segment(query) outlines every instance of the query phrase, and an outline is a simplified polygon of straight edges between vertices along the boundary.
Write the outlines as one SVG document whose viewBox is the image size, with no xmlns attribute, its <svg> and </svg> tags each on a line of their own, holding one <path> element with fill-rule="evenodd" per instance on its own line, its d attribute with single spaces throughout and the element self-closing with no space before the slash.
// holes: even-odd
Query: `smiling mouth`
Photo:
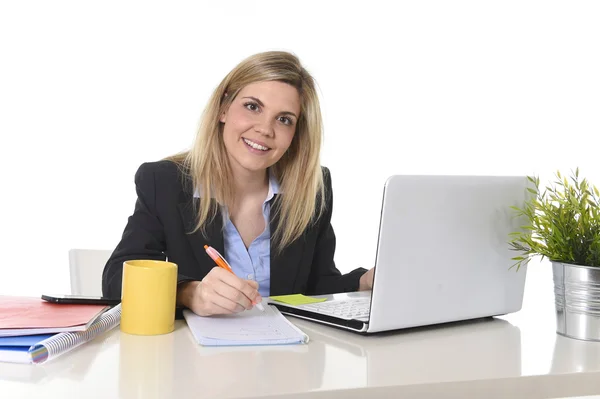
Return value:
<svg viewBox="0 0 600 399">
<path fill-rule="evenodd" d="M 243 140 L 245 143 L 245 144 L 254 149 L 261 151 L 266 151 L 270 150 L 270 148 L 263 146 L 245 138 L 243 138 Z"/>
</svg>

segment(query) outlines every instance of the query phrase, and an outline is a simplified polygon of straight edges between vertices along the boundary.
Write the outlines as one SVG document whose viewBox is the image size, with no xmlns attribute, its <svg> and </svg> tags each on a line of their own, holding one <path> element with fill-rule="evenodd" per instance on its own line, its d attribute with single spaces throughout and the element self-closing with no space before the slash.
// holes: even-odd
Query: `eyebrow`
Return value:
<svg viewBox="0 0 600 399">
<path fill-rule="evenodd" d="M 264 103 L 259 99 L 255 97 L 251 96 L 246 96 L 248 97 L 241 97 L 251 99 L 255 101 L 262 107 L 264 107 Z M 288 111 L 284 111 L 279 114 L 286 115 L 291 115 L 295 117 L 296 118 L 298 118 L 297 115 L 292 112 Z"/>
</svg>

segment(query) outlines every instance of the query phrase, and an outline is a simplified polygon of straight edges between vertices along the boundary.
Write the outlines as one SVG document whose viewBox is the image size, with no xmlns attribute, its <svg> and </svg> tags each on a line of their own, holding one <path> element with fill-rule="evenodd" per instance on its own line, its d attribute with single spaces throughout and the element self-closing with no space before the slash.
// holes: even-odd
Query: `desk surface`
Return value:
<svg viewBox="0 0 600 399">
<path fill-rule="evenodd" d="M 117 329 L 48 363 L 38 366 L 0 363 L 0 391 L 3 397 L 31 398 L 35 397 L 56 398 L 81 397 L 126 398 L 303 397 L 386 397 L 391 394 L 409 394 L 413 397 L 434 396 L 439 397 L 459 395 L 494 397 L 572 397 L 600 393 L 600 343 L 578 341 L 555 334 L 551 273 L 550 269 L 535 271 L 529 270 L 524 307 L 520 312 L 502 317 L 387 333 L 373 336 L 364 336 L 293 318 L 289 318 L 310 336 L 310 343 L 297 346 L 236 348 L 207 348 L 196 345 L 185 323 L 178 322 L 174 333 L 162 336 L 140 337 L 123 334 Z"/>
</svg>

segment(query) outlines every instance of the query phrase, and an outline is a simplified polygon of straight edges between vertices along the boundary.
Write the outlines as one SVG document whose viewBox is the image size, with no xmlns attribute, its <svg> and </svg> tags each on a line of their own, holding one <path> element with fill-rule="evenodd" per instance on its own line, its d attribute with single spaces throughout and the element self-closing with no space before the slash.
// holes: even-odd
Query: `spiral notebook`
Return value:
<svg viewBox="0 0 600 399">
<path fill-rule="evenodd" d="M 48 361 L 72 350 L 120 324 L 121 312 L 121 306 L 120 304 L 103 313 L 86 331 L 65 332 L 54 334 L 33 335 L 4 337 L 0 337 L 0 361 L 3 362 L 39 364 Z"/>
<path fill-rule="evenodd" d="M 200 345 L 209 346 L 268 345 L 299 344 L 308 343 L 309 337 L 285 318 L 273 305 L 266 305 L 264 313 L 256 308 L 239 313 L 226 315 L 218 315 L 206 317 L 199 316 L 187 309 L 183 311 L 184 317 L 195 339 Z"/>
</svg>

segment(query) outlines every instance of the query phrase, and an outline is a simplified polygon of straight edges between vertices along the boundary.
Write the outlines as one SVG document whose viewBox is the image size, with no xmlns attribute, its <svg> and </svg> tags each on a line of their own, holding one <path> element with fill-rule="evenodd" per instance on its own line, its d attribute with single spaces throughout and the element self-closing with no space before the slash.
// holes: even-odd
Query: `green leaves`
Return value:
<svg viewBox="0 0 600 399">
<path fill-rule="evenodd" d="M 526 177 L 532 186 L 526 189 L 533 195 L 531 200 L 525 204 L 523 208 L 511 207 L 516 214 L 527 219 L 529 226 L 523 226 L 526 232 L 515 232 L 510 234 L 510 248 L 522 254 L 511 259 L 516 261 L 511 268 L 516 266 L 517 270 L 535 256 L 545 257 L 554 261 L 590 266 L 600 267 L 600 193 L 596 186 L 591 186 L 585 178 L 580 180 L 578 167 L 569 179 L 558 171 L 556 173 L 556 180 L 541 192 L 539 188 L 540 184 L 539 177 Z"/>
</svg>

